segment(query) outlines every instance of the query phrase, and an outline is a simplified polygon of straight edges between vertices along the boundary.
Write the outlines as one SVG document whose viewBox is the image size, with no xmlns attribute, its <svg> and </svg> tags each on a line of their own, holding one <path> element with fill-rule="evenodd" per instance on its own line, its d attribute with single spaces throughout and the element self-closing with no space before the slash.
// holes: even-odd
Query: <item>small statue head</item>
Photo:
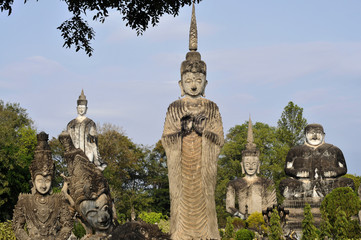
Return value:
<svg viewBox="0 0 361 240">
<path fill-rule="evenodd" d="M 44 195 L 50 192 L 51 188 L 52 180 L 54 173 L 54 162 L 53 162 L 50 148 L 48 144 L 48 135 L 44 132 L 42 132 L 37 135 L 37 141 L 38 141 L 36 149 L 35 147 L 34 159 L 30 166 L 30 170 L 32 178 L 33 186 L 32 192 L 34 193 L 37 192 Z"/>
<path fill-rule="evenodd" d="M 304 131 L 305 137 L 305 143 L 315 147 L 323 144 L 324 142 L 325 134 L 322 125 L 318 124 L 310 124 L 305 127 Z"/>
<path fill-rule="evenodd" d="M 81 93 L 81 94 L 78 99 L 77 102 L 77 112 L 79 116 L 85 116 L 88 108 L 87 107 L 87 100 L 85 95 L 84 94 L 83 89 Z"/>
<path fill-rule="evenodd" d="M 201 96 L 205 96 L 205 88 L 207 84 L 206 75 L 205 71 L 202 71 L 199 67 L 189 66 L 189 70 L 184 71 L 181 75 L 181 80 L 179 81 L 179 85 L 181 89 L 181 95 L 183 96 L 185 95 L 193 98 Z M 199 61 L 201 62 L 196 62 L 197 64 L 204 61 Z M 205 65 L 204 63 L 204 67 L 205 69 Z M 188 63 L 184 64 L 187 65 Z"/>
<path fill-rule="evenodd" d="M 111 209 L 112 204 L 111 200 L 107 194 L 103 193 L 97 198 L 93 200 L 85 200 L 80 203 L 79 208 L 81 214 L 86 220 L 90 227 L 94 229 L 97 229 L 97 231 L 107 231 L 110 227 L 112 224 L 112 207 Z"/>
<path fill-rule="evenodd" d="M 259 152 L 256 148 L 254 151 L 245 149 L 242 153 L 242 160 L 241 165 L 242 169 L 242 173 L 248 175 L 248 176 L 252 176 L 260 173 L 260 167 Z"/>
<path fill-rule="evenodd" d="M 200 96 L 204 96 L 205 88 L 207 84 L 206 75 L 206 63 L 201 60 L 201 56 L 199 52 L 197 52 L 197 46 L 198 46 L 197 42 L 198 38 L 197 33 L 197 29 L 194 4 L 193 2 L 192 15 L 189 36 L 189 51 L 186 56 L 186 60 L 182 62 L 181 67 L 181 80 L 179 81 L 179 85 L 181 89 L 181 96 L 185 95 L 189 97 L 195 98 Z"/>
</svg>

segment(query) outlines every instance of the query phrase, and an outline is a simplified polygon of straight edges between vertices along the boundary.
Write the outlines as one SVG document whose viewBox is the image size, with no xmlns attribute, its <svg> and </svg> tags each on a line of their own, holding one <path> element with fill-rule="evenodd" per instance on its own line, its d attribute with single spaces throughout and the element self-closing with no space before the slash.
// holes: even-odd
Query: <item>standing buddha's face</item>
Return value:
<svg viewBox="0 0 361 240">
<path fill-rule="evenodd" d="M 48 175 L 44 176 L 40 174 L 39 174 L 37 175 L 36 175 L 34 183 L 35 185 L 36 190 L 41 194 L 44 195 L 50 191 L 52 179 L 51 175 Z"/>
<path fill-rule="evenodd" d="M 80 203 L 80 209 L 82 213 L 82 214 L 86 219 L 86 220 L 92 228 L 102 231 L 107 230 L 110 226 L 112 222 L 111 215 L 111 209 L 109 205 L 109 199 L 108 197 L 105 193 L 101 195 L 95 200 L 84 200 L 84 201 Z"/>
<path fill-rule="evenodd" d="M 317 128 L 312 128 L 308 130 L 307 129 L 306 136 L 306 142 L 309 144 L 313 146 L 318 146 L 324 142 L 324 139 L 325 135 L 322 130 L 321 130 Z"/>
<path fill-rule="evenodd" d="M 260 164 L 259 159 L 257 156 L 244 156 L 243 158 L 242 165 L 244 170 L 246 174 L 247 175 L 251 176 L 255 175 L 258 171 L 259 165 Z"/>
<path fill-rule="evenodd" d="M 77 112 L 80 116 L 84 116 L 86 114 L 87 110 L 87 106 L 85 105 L 78 105 L 77 108 Z"/>
<path fill-rule="evenodd" d="M 206 84 L 207 84 L 206 77 L 203 73 L 199 73 L 197 72 L 195 73 L 191 72 L 187 72 L 182 75 L 182 78 L 179 84 L 181 88 L 186 96 L 195 97 L 197 97 L 203 95 Z"/>
</svg>

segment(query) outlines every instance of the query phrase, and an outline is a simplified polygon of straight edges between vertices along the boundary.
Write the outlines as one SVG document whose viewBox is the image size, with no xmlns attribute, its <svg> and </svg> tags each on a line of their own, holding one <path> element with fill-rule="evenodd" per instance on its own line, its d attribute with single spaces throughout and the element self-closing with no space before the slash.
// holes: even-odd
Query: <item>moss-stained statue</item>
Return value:
<svg viewBox="0 0 361 240">
<path fill-rule="evenodd" d="M 111 234 L 117 225 L 117 222 L 115 216 L 115 211 L 112 200 L 108 183 L 102 173 L 102 171 L 89 161 L 84 152 L 80 149 L 75 147 L 69 133 L 65 131 L 59 135 L 59 140 L 65 148 L 65 152 L 64 156 L 66 161 L 69 175 L 66 179 L 63 190 L 67 197 L 72 207 L 77 213 L 78 218 L 85 228 L 87 235 L 81 239 L 107 239 Z"/>
<path fill-rule="evenodd" d="M 251 214 L 255 212 L 261 212 L 277 203 L 275 187 L 273 181 L 256 175 L 260 173 L 260 162 L 259 157 L 260 153 L 255 144 L 253 138 L 252 123 L 250 117 L 248 128 L 248 134 L 246 148 L 242 153 L 242 163 L 241 161 L 242 173 L 246 175 L 242 178 L 230 181 L 227 187 L 226 204 L 226 211 L 233 215 L 244 219 Z M 237 201 L 238 209 L 236 209 L 236 201 Z"/>
<path fill-rule="evenodd" d="M 77 101 L 77 110 L 78 116 L 74 119 L 69 122 L 67 126 L 67 130 L 70 134 L 74 145 L 77 148 L 79 148 L 84 151 L 90 162 L 94 163 L 100 170 L 104 170 L 107 166 L 105 162 L 103 162 L 100 156 L 98 148 L 98 139 L 96 125 L 93 120 L 89 119 L 86 115 L 88 107 L 87 106 L 88 101 L 87 100 L 83 90 Z"/>
<path fill-rule="evenodd" d="M 354 188 L 354 184 L 352 180 L 347 178 L 342 178 L 340 177 L 347 173 L 347 168 L 343 153 L 339 148 L 324 141 L 325 137 L 325 133 L 321 124 L 310 124 L 305 127 L 305 143 L 302 145 L 296 146 L 291 149 L 286 157 L 285 172 L 289 177 L 281 181 L 280 186 L 280 191 L 286 199 L 311 197 L 312 198 L 322 198 L 329 193 L 335 188 L 340 187 L 350 187 Z"/>
<path fill-rule="evenodd" d="M 34 159 L 30 165 L 30 169 L 33 186 L 31 194 L 20 194 L 19 199 L 15 207 L 13 219 L 13 226 L 16 238 L 20 240 L 36 239 L 39 240 L 65 240 L 69 238 L 73 225 L 72 215 L 69 209 L 69 205 L 62 193 L 58 193 L 52 194 L 51 186 L 54 175 L 54 162 L 53 162 L 50 148 L 48 144 L 48 135 L 42 132 L 37 135 L 38 144 L 35 150 Z"/>
<path fill-rule="evenodd" d="M 193 6 L 190 33 L 189 51 L 186 56 L 186 60 L 181 64 L 181 78 L 179 82 L 182 98 L 170 104 L 167 111 L 162 140 L 167 155 L 168 175 L 169 179 L 171 204 L 170 229 L 172 239 L 220 239 L 218 228 L 214 194 L 216 181 L 218 156 L 223 145 L 224 139 L 221 116 L 217 106 L 214 102 L 204 98 L 204 93 L 207 82 L 206 77 L 206 65 L 197 51 L 197 31 L 194 4 Z"/>
</svg>

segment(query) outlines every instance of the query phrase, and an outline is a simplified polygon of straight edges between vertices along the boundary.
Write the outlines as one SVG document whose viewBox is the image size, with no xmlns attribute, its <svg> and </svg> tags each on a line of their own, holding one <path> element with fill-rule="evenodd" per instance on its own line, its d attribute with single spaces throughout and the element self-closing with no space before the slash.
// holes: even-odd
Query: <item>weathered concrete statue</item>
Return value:
<svg viewBox="0 0 361 240">
<path fill-rule="evenodd" d="M 233 215 L 244 219 L 251 214 L 255 212 L 261 212 L 277 203 L 275 187 L 273 181 L 256 175 L 260 173 L 260 162 L 259 157 L 260 153 L 253 141 L 253 135 L 251 118 L 249 119 L 248 134 L 246 148 L 242 153 L 242 163 L 241 161 L 242 173 L 246 175 L 243 178 L 230 181 L 227 187 L 226 206 L 226 210 Z M 235 199 L 238 199 L 238 205 L 239 209 L 235 209 Z"/>
<path fill-rule="evenodd" d="M 337 147 L 324 142 L 325 135 L 323 127 L 319 124 L 310 124 L 305 127 L 305 143 L 302 145 L 293 147 L 288 153 L 286 159 L 285 172 L 290 177 L 280 182 L 280 190 L 284 197 L 289 198 L 318 197 L 323 197 L 337 187 L 346 187 L 348 186 L 354 188 L 354 184 L 352 180 L 347 178 L 339 178 L 347 173 L 347 166 L 342 151 Z"/>
<path fill-rule="evenodd" d="M 53 162 L 50 148 L 48 144 L 48 135 L 42 131 L 37 137 L 38 143 L 35 152 L 34 160 L 31 162 L 30 169 L 33 186 L 31 194 L 20 194 L 19 199 L 15 207 L 13 219 L 13 226 L 16 238 L 20 240 L 36 239 L 43 240 L 61 240 L 68 239 L 71 233 L 73 225 L 72 215 L 69 210 L 69 205 L 66 201 L 63 194 L 61 193 L 52 194 L 51 187 L 54 174 L 54 162 Z"/>
<path fill-rule="evenodd" d="M 107 239 L 115 228 L 117 224 L 115 217 L 115 212 L 108 183 L 102 173 L 102 171 L 89 161 L 84 152 L 80 149 L 75 147 L 72 141 L 69 133 L 64 131 L 59 136 L 59 140 L 65 148 L 65 152 L 64 156 L 67 164 L 69 177 L 66 177 L 66 181 L 63 189 L 71 205 L 76 212 L 85 229 L 87 234 L 87 235 L 81 239 Z"/>
<path fill-rule="evenodd" d="M 99 169 L 104 170 L 107 165 L 101 160 L 100 155 L 98 149 L 98 142 L 96 125 L 93 120 L 89 119 L 86 115 L 88 107 L 87 106 L 87 100 L 84 94 L 83 89 L 77 101 L 77 110 L 78 116 L 74 119 L 69 122 L 67 126 L 67 130 L 70 134 L 75 147 L 80 149 L 84 151 L 90 162 L 94 163 Z"/>
<path fill-rule="evenodd" d="M 197 31 L 194 4 L 191 21 L 189 50 L 184 61 L 181 66 L 181 78 L 179 82 L 182 98 L 172 103 L 168 108 L 162 138 L 162 143 L 167 154 L 167 158 L 171 205 L 170 228 L 172 239 L 220 239 L 217 221 L 214 195 L 217 171 L 217 159 L 224 141 L 222 122 L 217 105 L 213 102 L 202 97 L 207 83 L 206 76 L 206 65 L 197 51 Z"/>
</svg>

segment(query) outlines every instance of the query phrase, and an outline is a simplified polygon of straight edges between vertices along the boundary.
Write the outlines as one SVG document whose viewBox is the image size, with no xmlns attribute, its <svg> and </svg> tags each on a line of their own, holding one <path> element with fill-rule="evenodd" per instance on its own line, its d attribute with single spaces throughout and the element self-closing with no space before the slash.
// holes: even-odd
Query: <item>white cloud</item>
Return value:
<svg viewBox="0 0 361 240">
<path fill-rule="evenodd" d="M 207 52 L 207 61 L 215 67 L 214 71 L 227 71 L 232 72 L 233 81 L 251 82 L 262 84 L 268 83 L 283 84 L 295 81 L 301 78 L 315 74 L 322 74 L 324 78 L 333 78 L 343 75 L 352 75 L 361 76 L 361 65 L 359 64 L 361 56 L 361 43 L 351 43 L 347 42 L 339 43 L 317 42 L 309 42 L 311 43 L 288 44 L 276 45 L 252 48 L 244 49 L 231 49 L 220 51 L 213 51 Z"/>
</svg>

